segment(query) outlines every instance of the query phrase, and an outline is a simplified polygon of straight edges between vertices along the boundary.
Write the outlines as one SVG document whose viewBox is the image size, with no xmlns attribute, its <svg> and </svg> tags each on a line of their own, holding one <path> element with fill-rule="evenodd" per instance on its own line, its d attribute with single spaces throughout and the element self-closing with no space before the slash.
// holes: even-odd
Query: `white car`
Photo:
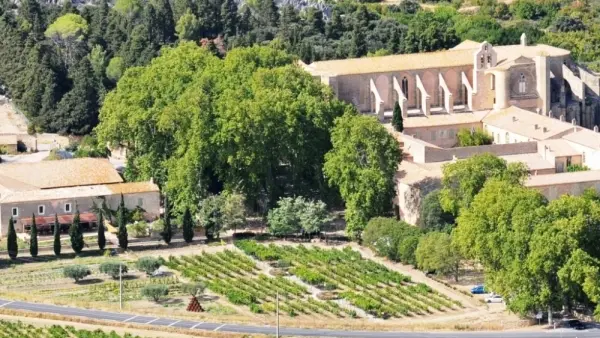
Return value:
<svg viewBox="0 0 600 338">
<path fill-rule="evenodd" d="M 503 301 L 503 300 L 502 296 L 498 295 L 495 295 L 493 294 L 488 297 L 485 298 L 486 303 L 502 303 Z"/>
</svg>

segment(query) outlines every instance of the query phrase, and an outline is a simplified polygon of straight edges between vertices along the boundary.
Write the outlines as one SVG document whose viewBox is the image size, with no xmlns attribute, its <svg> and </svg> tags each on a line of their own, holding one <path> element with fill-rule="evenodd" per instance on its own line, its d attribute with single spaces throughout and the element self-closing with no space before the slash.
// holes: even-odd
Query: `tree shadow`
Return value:
<svg viewBox="0 0 600 338">
<path fill-rule="evenodd" d="M 203 295 L 197 297 L 199 301 L 207 302 L 216 301 L 221 297 L 216 296 L 203 294 Z"/>
<path fill-rule="evenodd" d="M 85 279 L 81 280 L 78 282 L 75 283 L 78 285 L 86 285 L 102 283 L 105 280 L 98 278 L 93 278 L 89 279 Z"/>
<path fill-rule="evenodd" d="M 183 300 L 178 298 L 167 298 L 169 299 L 161 300 L 157 303 L 163 305 L 178 305 L 183 303 Z"/>
</svg>

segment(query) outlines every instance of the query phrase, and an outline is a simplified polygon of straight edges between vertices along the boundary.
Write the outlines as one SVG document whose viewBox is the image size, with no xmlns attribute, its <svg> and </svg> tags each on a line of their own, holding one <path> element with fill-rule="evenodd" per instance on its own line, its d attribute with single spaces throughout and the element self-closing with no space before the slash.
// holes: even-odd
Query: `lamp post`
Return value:
<svg viewBox="0 0 600 338">
<path fill-rule="evenodd" d="M 276 338 L 279 338 L 279 294 L 277 290 L 276 297 Z"/>
<path fill-rule="evenodd" d="M 122 263 L 119 263 L 119 298 L 120 310 L 122 310 L 122 294 L 123 290 L 122 285 Z"/>
</svg>

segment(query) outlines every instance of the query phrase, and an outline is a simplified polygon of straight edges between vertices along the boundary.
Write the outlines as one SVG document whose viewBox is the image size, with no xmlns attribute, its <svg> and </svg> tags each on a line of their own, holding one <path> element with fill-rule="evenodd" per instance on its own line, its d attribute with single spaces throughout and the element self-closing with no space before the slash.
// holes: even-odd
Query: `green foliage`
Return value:
<svg viewBox="0 0 600 338">
<path fill-rule="evenodd" d="M 589 171 L 590 169 L 590 168 L 584 165 L 576 164 L 571 165 L 567 166 L 567 172 L 572 172 L 585 171 Z"/>
<path fill-rule="evenodd" d="M 108 79 L 116 83 L 121 77 L 123 75 L 125 66 L 124 61 L 122 57 L 115 57 L 111 59 L 110 60 L 106 69 L 106 75 Z"/>
<path fill-rule="evenodd" d="M 126 212 L 127 214 L 126 208 L 124 202 L 124 198 L 122 193 L 121 196 L 120 203 L 117 212 L 117 229 L 118 233 L 117 234 L 119 246 L 123 249 L 126 250 L 128 246 L 128 234 L 126 225 L 127 221 Z"/>
<path fill-rule="evenodd" d="M 420 229 L 403 222 L 390 218 L 377 217 L 371 219 L 368 223 L 363 233 L 362 240 L 363 244 L 373 249 L 378 255 L 383 256 L 395 261 L 400 261 L 407 264 L 414 264 L 414 252 L 416 248 L 416 244 L 421 234 Z"/>
<path fill-rule="evenodd" d="M 46 30 L 45 35 L 50 38 L 57 37 L 61 39 L 73 39 L 82 40 L 88 32 L 89 28 L 88 24 L 84 18 L 77 14 L 69 13 L 56 19 Z"/>
<path fill-rule="evenodd" d="M 189 40 L 193 41 L 197 39 L 199 35 L 200 24 L 196 16 L 192 13 L 189 7 L 186 12 L 181 16 L 177 22 L 175 29 L 176 33 L 180 40 Z"/>
<path fill-rule="evenodd" d="M 443 210 L 440 201 L 440 190 L 438 189 L 427 194 L 421 203 L 421 208 L 419 212 L 418 226 L 427 231 L 444 231 L 452 228 L 455 222 L 455 220 L 453 215 Z"/>
<path fill-rule="evenodd" d="M 16 258 L 18 254 L 18 248 L 17 237 L 14 225 L 14 220 L 11 216 L 9 220 L 9 221 L 7 237 L 7 249 L 10 259 L 16 259 Z"/>
<path fill-rule="evenodd" d="M 159 284 L 151 285 L 153 284 L 145 286 L 141 290 L 141 295 L 155 302 L 159 302 L 162 298 L 166 297 L 169 293 L 169 289 L 168 285 Z"/>
<path fill-rule="evenodd" d="M 73 279 L 76 283 L 87 276 L 89 276 L 91 273 L 90 269 L 86 266 L 82 265 L 71 265 L 64 268 L 63 269 L 63 275 L 64 277 Z"/>
<path fill-rule="evenodd" d="M 120 275 L 120 272 L 123 276 L 124 275 L 128 272 L 128 268 L 126 264 L 122 262 L 116 261 L 108 261 L 110 262 L 105 262 L 100 265 L 99 270 L 100 272 L 108 275 L 114 279 L 118 279 Z"/>
<path fill-rule="evenodd" d="M 167 245 L 170 244 L 172 237 L 172 231 L 170 209 L 169 201 L 167 197 L 165 197 L 164 202 L 164 206 L 163 223 L 164 227 L 161 233 L 161 238 L 162 236 L 163 240 Z"/>
<path fill-rule="evenodd" d="M 32 217 L 32 221 L 30 233 L 30 242 L 29 246 L 31 257 L 37 257 L 38 253 L 38 234 L 37 227 L 35 219 L 35 214 L 33 214 Z"/>
<path fill-rule="evenodd" d="M 404 128 L 403 123 L 403 118 L 401 109 L 399 103 L 396 101 L 394 105 L 392 124 L 393 125 L 395 130 L 399 132 L 403 132 Z"/>
<path fill-rule="evenodd" d="M 247 213 L 245 204 L 246 200 L 245 196 L 239 193 L 235 192 L 231 192 L 226 194 L 225 199 L 221 208 L 223 228 L 227 230 L 233 229 L 235 231 L 239 227 L 243 227 L 246 223 L 246 217 Z"/>
<path fill-rule="evenodd" d="M 456 281 L 458 281 L 461 257 L 458 251 L 452 243 L 452 239 L 450 235 L 446 233 L 434 231 L 426 234 L 418 240 L 418 245 L 415 252 L 416 263 L 419 268 L 425 271 L 434 271 L 438 274 L 444 275 L 451 274 L 454 276 Z"/>
<path fill-rule="evenodd" d="M 458 139 L 458 147 L 467 147 L 474 146 L 487 145 L 492 144 L 494 140 L 491 135 L 490 135 L 485 131 L 478 129 L 471 130 L 467 128 L 463 128 L 458 131 L 457 135 Z"/>
<path fill-rule="evenodd" d="M 321 201 L 309 201 L 300 196 L 295 198 L 288 197 L 280 199 L 277 207 L 269 211 L 267 218 L 270 232 L 275 235 L 289 235 L 301 232 L 308 234 L 312 234 L 320 232 L 321 228 L 332 219 L 328 212 L 325 204 Z"/>
<path fill-rule="evenodd" d="M 106 245 L 105 230 L 103 213 L 99 212 L 97 215 L 98 225 L 98 231 L 97 236 L 98 236 L 97 240 L 98 246 L 101 251 L 104 250 L 104 249 Z"/>
<path fill-rule="evenodd" d="M 75 208 L 75 212 L 72 223 L 69 229 L 69 234 L 70 238 L 71 246 L 73 250 L 78 255 L 82 250 L 85 244 L 84 241 L 83 234 L 81 230 L 80 221 L 80 213 L 76 204 Z"/>
<path fill-rule="evenodd" d="M 130 235 L 137 238 L 150 236 L 149 235 L 149 228 L 147 223 L 143 221 L 137 221 L 133 223 L 131 223 L 126 225 L 128 235 Z"/>
<path fill-rule="evenodd" d="M 383 215 L 391 209 L 390 202 L 394 192 L 393 186 L 395 174 L 402 155 L 398 143 L 375 118 L 357 114 L 351 111 L 336 120 L 331 136 L 333 147 L 325 156 L 324 172 L 330 185 L 337 186 L 346 205 L 346 232 L 353 237 L 359 237 L 368 220 L 373 217 Z"/>
<path fill-rule="evenodd" d="M 182 223 L 183 233 L 183 237 L 185 241 L 185 242 L 190 243 L 193 241 L 194 233 L 194 225 L 189 207 L 188 209 L 187 207 L 184 213 Z"/>
<path fill-rule="evenodd" d="M 149 257 L 142 257 L 136 261 L 136 268 L 141 271 L 145 272 L 148 275 L 152 275 L 162 264 L 162 263 L 161 259 L 153 257 L 147 256 Z"/>
<path fill-rule="evenodd" d="M 89 338 L 141 338 L 127 333 L 120 335 L 112 331 L 109 332 L 98 329 L 92 330 L 81 330 L 77 329 L 72 326 L 62 326 L 54 325 L 41 327 L 36 325 L 32 325 L 20 322 L 0 320 L 0 332 L 2 332 L 8 337 L 17 337 L 56 338 L 82 337 Z"/>
<path fill-rule="evenodd" d="M 85 135 L 82 139 L 73 155 L 76 158 L 86 157 L 99 158 L 107 158 L 109 154 L 109 150 L 106 146 L 98 144 L 97 138 L 92 135 Z"/>
<path fill-rule="evenodd" d="M 205 232 L 207 239 L 211 240 L 215 238 L 219 238 L 222 225 L 222 215 L 221 207 L 223 204 L 223 197 L 220 195 L 211 195 L 204 199 L 201 203 L 198 214 L 197 213 L 196 217 L 200 225 L 205 228 Z"/>
<path fill-rule="evenodd" d="M 504 160 L 492 154 L 485 153 L 452 163 L 443 165 L 443 171 L 442 188 L 440 194 L 440 200 L 443 210 L 457 216 L 462 208 L 468 207 L 475 196 L 484 185 L 487 180 L 491 178 L 497 178 L 513 183 L 521 183 L 528 174 L 528 169 L 523 163 L 513 163 L 509 164 Z"/>
<path fill-rule="evenodd" d="M 61 233 L 61 227 L 60 223 L 58 219 L 58 215 L 56 213 L 55 216 L 54 221 L 53 242 L 53 248 L 55 256 L 60 256 L 61 252 L 61 237 L 60 239 Z"/>
<path fill-rule="evenodd" d="M 182 292 L 188 294 L 193 297 L 197 297 L 203 293 L 206 287 L 206 285 L 202 283 L 185 283 L 187 284 L 182 284 L 180 288 Z"/>
</svg>

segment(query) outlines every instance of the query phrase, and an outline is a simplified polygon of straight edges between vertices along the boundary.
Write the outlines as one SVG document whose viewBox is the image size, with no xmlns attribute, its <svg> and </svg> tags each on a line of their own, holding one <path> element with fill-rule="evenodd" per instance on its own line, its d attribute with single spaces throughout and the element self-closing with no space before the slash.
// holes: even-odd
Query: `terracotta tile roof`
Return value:
<svg viewBox="0 0 600 338">
<path fill-rule="evenodd" d="M 561 133 L 565 133 L 574 128 L 570 123 L 563 122 L 557 119 L 552 118 L 534 113 L 514 106 L 505 109 L 493 111 L 483 119 L 484 123 L 533 140 L 542 140 L 559 137 Z"/>
<path fill-rule="evenodd" d="M 563 136 L 562 138 L 568 141 L 596 150 L 600 150 L 600 133 L 587 129 L 582 128 L 578 128 L 577 131 Z"/>
<path fill-rule="evenodd" d="M 314 62 L 307 66 L 301 66 L 313 75 L 324 75 L 328 76 L 360 74 L 379 73 L 397 71 L 464 66 L 472 66 L 474 61 L 474 54 L 481 44 L 473 41 L 465 41 L 452 49 L 443 51 L 424 53 L 405 54 L 385 56 L 323 61 Z M 527 46 L 514 45 L 493 47 L 497 54 L 498 65 L 508 60 L 515 60 L 521 56 L 532 58 L 541 54 L 549 56 L 566 56 L 571 53 L 567 50 L 546 45 L 540 44 Z"/>
<path fill-rule="evenodd" d="M 1 175 L 30 186 L 34 186 L 42 189 L 93 185 L 115 183 L 121 183 L 123 180 L 109 161 L 105 159 L 87 158 L 82 158 L 78 159 L 70 159 L 51 161 L 45 161 L 34 163 L 0 164 L 0 185 L 2 184 Z"/>
<path fill-rule="evenodd" d="M 600 182 L 600 170 L 594 170 L 590 171 L 571 172 L 542 175 L 530 176 L 530 178 L 525 182 L 525 186 L 530 187 L 549 186 L 554 185 L 567 184 L 589 182 Z"/>
<path fill-rule="evenodd" d="M 113 195 L 149 192 L 159 192 L 159 188 L 156 184 L 149 182 L 134 182 L 132 183 L 123 183 L 100 185 L 96 185 L 48 189 L 29 191 L 20 191 L 7 194 L 0 198 L 0 203 L 15 203 L 54 200 L 72 199 L 89 197 L 90 198 Z"/>
</svg>

